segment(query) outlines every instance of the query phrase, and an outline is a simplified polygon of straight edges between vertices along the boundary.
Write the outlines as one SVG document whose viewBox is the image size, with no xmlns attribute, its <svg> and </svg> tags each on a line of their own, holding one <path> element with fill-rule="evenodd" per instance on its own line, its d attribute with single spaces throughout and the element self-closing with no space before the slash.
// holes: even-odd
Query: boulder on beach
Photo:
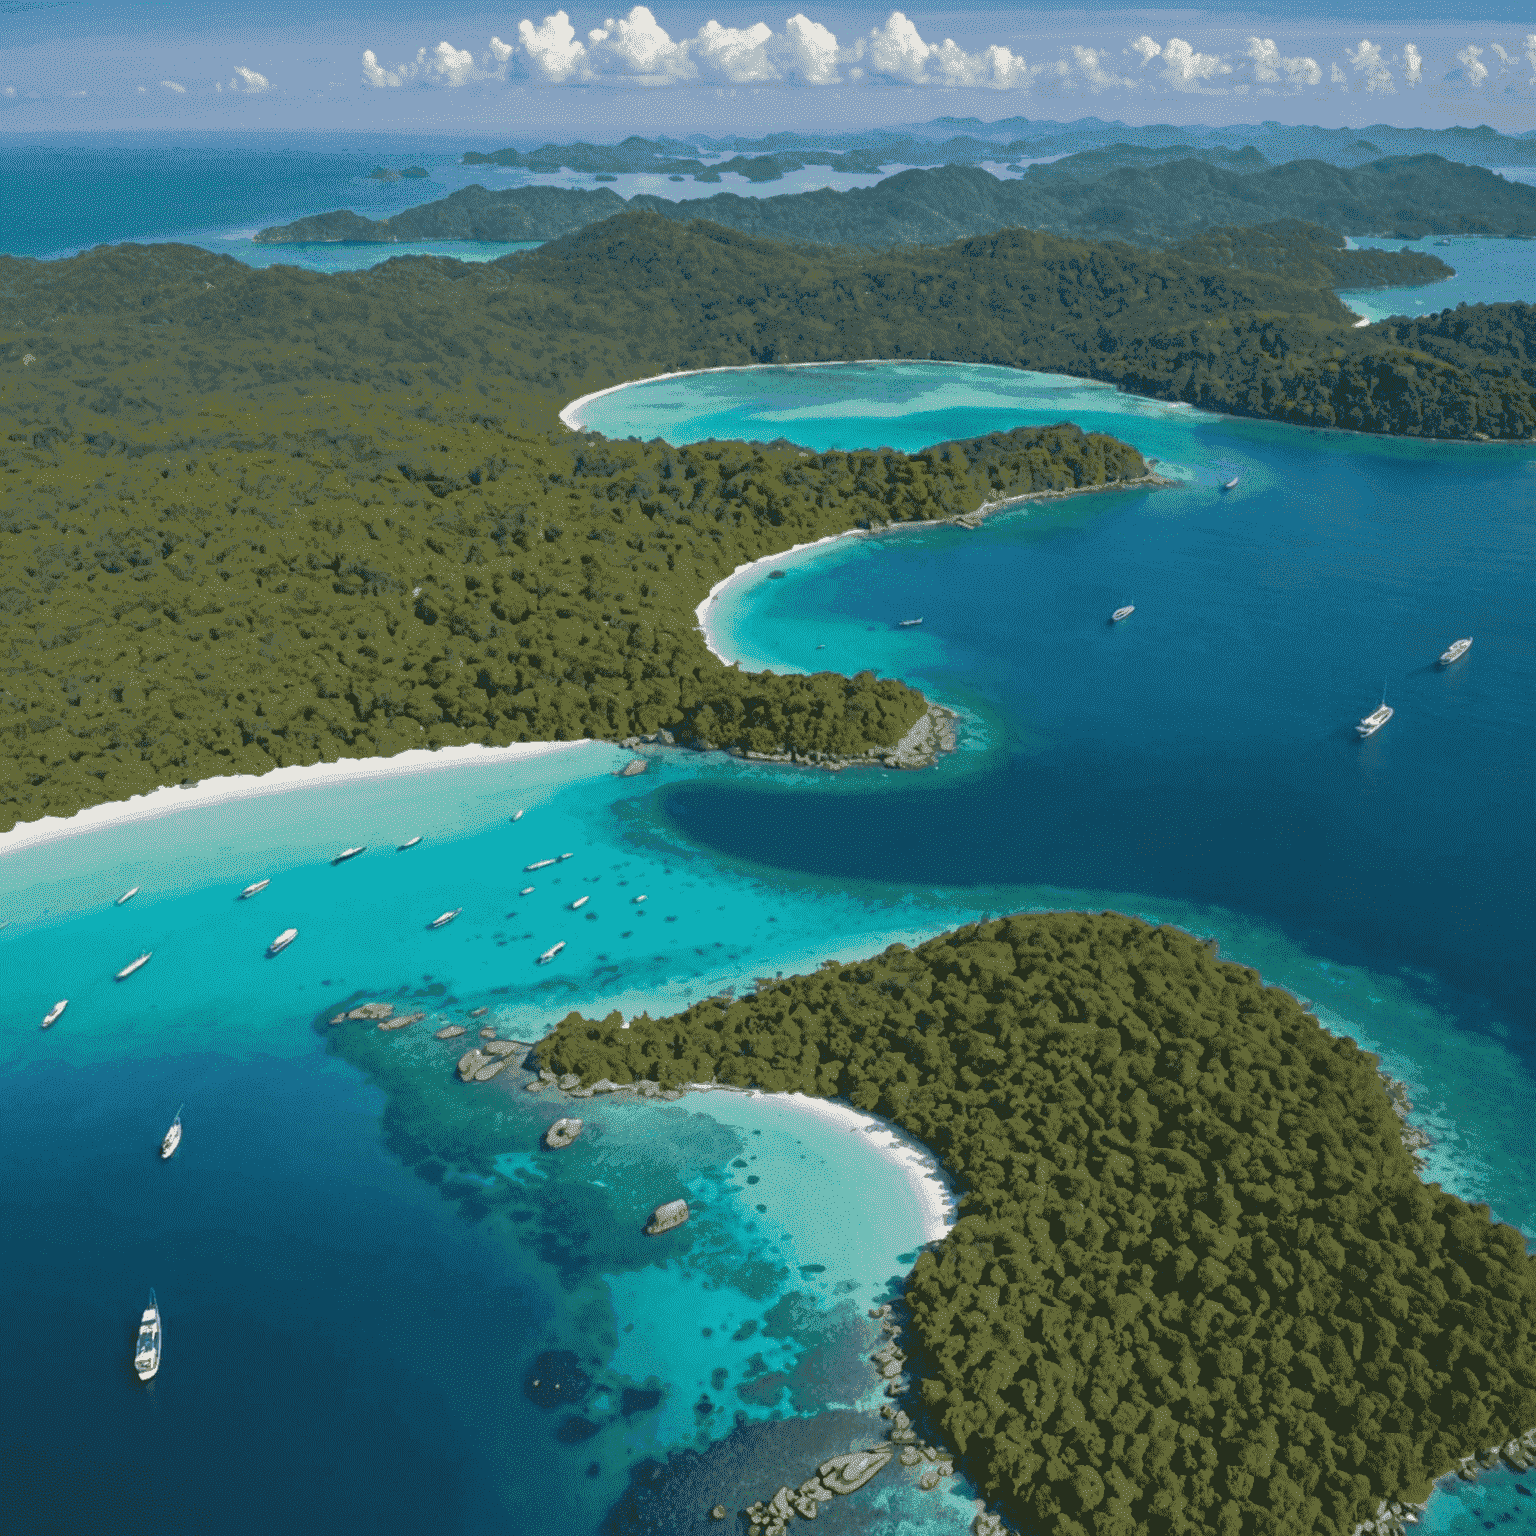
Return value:
<svg viewBox="0 0 1536 1536">
<path fill-rule="evenodd" d="M 647 1235 L 659 1235 L 680 1226 L 688 1220 L 691 1214 L 686 1200 L 679 1199 L 657 1206 L 644 1230 Z"/>
<path fill-rule="evenodd" d="M 582 1131 L 584 1123 L 580 1118 L 561 1117 L 548 1128 L 544 1138 L 547 1148 L 558 1150 L 570 1146 Z"/>
</svg>

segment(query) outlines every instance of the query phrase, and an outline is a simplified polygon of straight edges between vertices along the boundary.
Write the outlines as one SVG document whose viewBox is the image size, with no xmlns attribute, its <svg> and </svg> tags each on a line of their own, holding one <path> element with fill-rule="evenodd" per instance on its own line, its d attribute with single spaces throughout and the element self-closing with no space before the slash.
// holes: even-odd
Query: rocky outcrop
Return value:
<svg viewBox="0 0 1536 1536">
<path fill-rule="evenodd" d="M 644 1229 L 646 1235 L 659 1235 L 674 1229 L 687 1221 L 691 1214 L 688 1204 L 685 1200 L 679 1199 L 657 1206 Z"/>
<path fill-rule="evenodd" d="M 484 1052 L 497 1057 L 508 1057 L 516 1055 L 523 1051 L 524 1047 L 521 1042 L 491 1038 L 485 1041 L 480 1048 Z"/>
<path fill-rule="evenodd" d="M 426 1017 L 425 1012 L 417 1012 L 409 1014 L 380 1019 L 377 1024 L 377 1029 L 381 1031 L 393 1031 L 418 1022 Z"/>
<path fill-rule="evenodd" d="M 888 1464 L 894 1452 L 888 1445 L 831 1458 L 817 1467 L 821 1484 L 833 1495 L 849 1495 L 866 1484 Z"/>
<path fill-rule="evenodd" d="M 386 1002 L 370 1002 L 355 1007 L 350 1011 L 339 1014 L 330 1020 L 333 1025 L 351 1021 L 378 1021 L 390 1018 L 394 1013 L 394 1005 Z"/>
<path fill-rule="evenodd" d="M 435 1038 L 442 1040 L 454 1039 L 467 1033 L 466 1026 L 455 1024 L 443 1027 L 435 1032 Z"/>
<path fill-rule="evenodd" d="M 545 1145 L 552 1150 L 559 1150 L 570 1146 L 581 1133 L 584 1123 L 581 1119 L 562 1117 L 554 1122 L 547 1130 L 544 1137 Z"/>
<path fill-rule="evenodd" d="M 471 1081 L 481 1068 L 491 1063 L 494 1059 L 477 1048 L 473 1048 L 459 1058 L 456 1069 L 461 1080 L 465 1082 Z"/>
<path fill-rule="evenodd" d="M 510 1063 L 506 1059 L 493 1060 L 476 1070 L 473 1075 L 473 1081 L 478 1082 L 484 1082 L 490 1080 L 505 1070 Z"/>
<path fill-rule="evenodd" d="M 615 776 L 629 777 L 638 775 L 646 771 L 648 766 L 648 760 L 642 757 L 633 757 Z"/>
<path fill-rule="evenodd" d="M 1536 1466 L 1536 1426 L 1517 1437 L 1463 1457 L 1450 1474 L 1464 1481 L 1475 1481 L 1481 1471 L 1491 1471 L 1505 1464 L 1518 1473 L 1525 1472 Z M 1405 1536 L 1409 1527 L 1421 1520 L 1426 1506 L 1393 1499 L 1383 1499 L 1379 1504 L 1373 1517 L 1357 1525 L 1350 1536 Z"/>
</svg>

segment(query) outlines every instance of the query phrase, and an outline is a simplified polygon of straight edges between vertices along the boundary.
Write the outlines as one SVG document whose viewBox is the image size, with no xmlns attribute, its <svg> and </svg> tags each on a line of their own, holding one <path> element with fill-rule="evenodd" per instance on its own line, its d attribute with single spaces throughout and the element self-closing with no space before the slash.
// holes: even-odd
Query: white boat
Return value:
<svg viewBox="0 0 1536 1536">
<path fill-rule="evenodd" d="M 44 1017 L 40 1027 L 47 1030 L 61 1017 L 68 1005 L 68 999 L 64 999 L 57 1002 Z"/>
<path fill-rule="evenodd" d="M 129 889 L 116 899 L 115 906 L 122 906 L 139 893 L 141 887 L 135 886 Z"/>
<path fill-rule="evenodd" d="M 145 952 L 116 973 L 113 979 L 120 981 L 126 979 L 147 964 L 153 952 Z"/>
<path fill-rule="evenodd" d="M 1359 721 L 1356 727 L 1358 737 L 1364 739 L 1374 734 L 1393 717 L 1394 709 L 1383 702 L 1378 708 Z"/>
<path fill-rule="evenodd" d="M 633 904 L 642 904 L 649 898 L 644 894 L 640 894 L 633 898 Z"/>
<path fill-rule="evenodd" d="M 161 1144 L 160 1153 L 161 1160 L 167 1160 L 176 1152 L 182 1137 L 181 1109 L 185 1106 L 179 1106 L 174 1119 L 164 1136 Z"/>
<path fill-rule="evenodd" d="M 897 627 L 916 627 L 921 625 L 924 621 L 922 617 L 909 619 L 898 621 Z"/>
<path fill-rule="evenodd" d="M 354 858 L 360 855 L 366 851 L 367 845 L 361 845 L 345 849 L 331 860 L 332 865 L 336 865 Z"/>
<path fill-rule="evenodd" d="M 1439 665 L 1447 666 L 1462 658 L 1470 648 L 1473 642 L 1470 637 L 1457 640 L 1439 656 Z"/>
<path fill-rule="evenodd" d="M 148 1381 L 156 1375 L 160 1366 L 162 1347 L 162 1325 L 154 1289 L 150 1291 L 149 1304 L 143 1312 L 136 1343 L 133 1364 L 139 1380 Z"/>
<path fill-rule="evenodd" d="M 531 863 L 525 866 L 525 872 L 532 872 L 553 865 L 559 861 L 554 858 L 549 858 Z"/>
<path fill-rule="evenodd" d="M 556 862 L 562 862 L 569 859 L 575 855 L 569 851 L 561 854 Z"/>
<path fill-rule="evenodd" d="M 553 960 L 566 946 L 565 941 L 559 941 L 539 956 L 536 963 L 541 964 L 546 964 Z"/>
<path fill-rule="evenodd" d="M 518 895 L 523 896 L 533 894 L 535 890 L 535 886 L 529 886 L 520 889 Z"/>
<path fill-rule="evenodd" d="M 238 899 L 247 900 L 258 894 L 270 885 L 270 879 L 263 879 L 249 885 L 242 890 Z"/>
<path fill-rule="evenodd" d="M 457 908 L 443 913 L 429 923 L 427 928 L 432 929 L 441 928 L 452 922 L 462 912 L 463 908 Z"/>
<path fill-rule="evenodd" d="M 1235 475 L 1232 478 L 1222 483 L 1221 488 L 1224 492 L 1235 489 L 1239 481 L 1239 477 Z"/>
<path fill-rule="evenodd" d="M 1124 620 L 1134 613 L 1134 605 L 1128 605 L 1117 609 L 1112 613 L 1110 623 L 1118 623 Z"/>
<path fill-rule="evenodd" d="M 266 956 L 270 958 L 277 956 L 293 943 L 298 936 L 299 932 L 296 928 L 289 928 L 282 931 L 267 947 Z"/>
<path fill-rule="evenodd" d="M 584 906 L 590 900 L 589 896 L 584 895 L 571 902 L 570 907 L 571 910 L 577 910 Z"/>
<path fill-rule="evenodd" d="M 524 814 L 523 808 L 513 812 L 510 818 L 511 821 L 515 822 L 521 819 Z"/>
<path fill-rule="evenodd" d="M 422 835 L 417 835 L 412 837 L 403 843 L 397 846 L 397 851 L 406 851 L 416 846 L 423 840 Z"/>
</svg>

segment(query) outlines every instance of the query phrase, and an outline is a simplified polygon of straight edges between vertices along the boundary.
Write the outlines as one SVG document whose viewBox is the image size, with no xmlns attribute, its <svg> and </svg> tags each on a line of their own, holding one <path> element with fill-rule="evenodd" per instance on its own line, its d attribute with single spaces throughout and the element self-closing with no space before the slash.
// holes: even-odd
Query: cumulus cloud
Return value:
<svg viewBox="0 0 1536 1536">
<path fill-rule="evenodd" d="M 1455 55 L 1460 67 L 1449 71 L 1445 78 L 1449 83 L 1475 88 L 1479 86 L 1488 78 L 1489 72 L 1488 67 L 1480 61 L 1483 50 L 1469 43 Z"/>
<path fill-rule="evenodd" d="M 1027 86 L 1031 73 L 1024 58 L 997 44 L 972 54 L 949 38 L 936 45 L 926 42 L 906 15 L 897 11 L 851 50 L 859 65 L 849 72 L 854 79 L 869 76 L 892 83 L 1009 89 Z"/>
<path fill-rule="evenodd" d="M 1095 92 L 1107 89 L 1124 88 L 1136 88 L 1138 81 L 1117 74 L 1106 62 L 1106 56 L 1102 51 L 1082 46 L 1072 46 L 1071 52 L 1078 76 L 1089 89 Z"/>
<path fill-rule="evenodd" d="M 1536 32 L 1525 35 L 1524 48 L 1526 58 L 1534 74 L 1536 74 Z"/>
<path fill-rule="evenodd" d="M 1382 48 L 1363 37 L 1357 48 L 1344 50 L 1354 71 L 1362 77 L 1363 88 L 1370 93 L 1394 94 L 1396 89 L 1394 78 L 1382 55 Z"/>
<path fill-rule="evenodd" d="M 373 50 L 364 50 L 362 61 L 364 83 L 376 89 L 398 88 L 414 83 L 429 86 L 437 85 L 458 88 L 480 79 L 503 78 L 514 49 L 497 37 L 492 37 L 487 55 L 478 63 L 470 50 L 458 48 L 447 40 L 440 41 L 433 49 L 420 48 L 414 60 L 392 66 L 382 66 Z"/>
<path fill-rule="evenodd" d="M 1405 83 L 1411 87 L 1420 84 L 1422 77 L 1423 56 L 1413 43 L 1409 43 L 1404 46 L 1400 60 L 1404 73 Z"/>
<path fill-rule="evenodd" d="M 838 67 L 840 50 L 835 36 L 828 28 L 798 13 L 786 22 L 785 31 L 778 40 L 781 72 L 784 79 L 807 85 L 822 85 L 838 83 L 841 78 Z"/>
<path fill-rule="evenodd" d="M 1206 81 L 1231 72 L 1231 68 L 1219 55 L 1198 53 L 1186 40 L 1174 37 L 1162 49 L 1163 76 L 1176 90 L 1191 91 L 1200 89 Z"/>
<path fill-rule="evenodd" d="M 1254 80 L 1261 84 L 1281 84 L 1296 89 L 1319 85 L 1322 79 L 1322 71 L 1316 60 L 1309 57 L 1284 57 L 1273 39 L 1262 39 L 1255 36 L 1248 39 L 1247 54 L 1252 63 Z"/>
<path fill-rule="evenodd" d="M 186 94 L 186 87 L 180 83 L 167 79 L 158 82 L 162 88 L 174 94 L 182 95 Z"/>
<path fill-rule="evenodd" d="M 623 19 L 609 19 L 588 34 L 588 67 L 598 73 L 658 82 L 690 80 L 697 77 L 697 71 L 690 60 L 688 42 L 674 42 L 647 7 L 638 4 Z"/>
<path fill-rule="evenodd" d="M 216 83 L 216 91 L 221 92 L 227 91 L 240 94 L 261 94 L 271 89 L 271 83 L 267 76 L 243 66 L 237 66 L 234 75 L 227 83 L 221 82 Z"/>
<path fill-rule="evenodd" d="M 582 75 L 586 53 L 584 46 L 575 40 L 575 31 L 566 12 L 562 10 L 544 18 L 537 28 L 526 18 L 519 23 L 518 33 L 523 52 L 523 61 L 531 75 L 552 84 L 564 83 Z"/>
<path fill-rule="evenodd" d="M 1131 41 L 1130 48 L 1140 56 L 1144 67 L 1162 53 L 1162 46 L 1148 35 L 1144 34 Z"/>
</svg>

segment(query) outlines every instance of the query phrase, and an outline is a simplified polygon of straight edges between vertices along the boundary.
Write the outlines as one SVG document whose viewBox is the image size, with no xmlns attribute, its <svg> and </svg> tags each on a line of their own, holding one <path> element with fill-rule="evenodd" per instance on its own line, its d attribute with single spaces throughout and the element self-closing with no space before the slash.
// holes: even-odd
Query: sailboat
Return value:
<svg viewBox="0 0 1536 1536">
<path fill-rule="evenodd" d="M 162 1346 L 162 1326 L 154 1289 L 149 1294 L 149 1305 L 143 1312 L 136 1343 L 133 1364 L 139 1380 L 148 1381 L 156 1375 L 160 1366 Z"/>
<path fill-rule="evenodd" d="M 1393 717 L 1394 709 L 1385 703 L 1385 679 L 1384 681 L 1381 704 L 1373 711 L 1359 721 L 1356 727 L 1358 737 L 1363 740 L 1373 735 Z"/>
<path fill-rule="evenodd" d="M 162 1139 L 160 1154 L 161 1160 L 168 1160 L 176 1151 L 180 1143 L 182 1135 L 181 1111 L 184 1105 L 178 1107 L 175 1118 Z"/>
</svg>

